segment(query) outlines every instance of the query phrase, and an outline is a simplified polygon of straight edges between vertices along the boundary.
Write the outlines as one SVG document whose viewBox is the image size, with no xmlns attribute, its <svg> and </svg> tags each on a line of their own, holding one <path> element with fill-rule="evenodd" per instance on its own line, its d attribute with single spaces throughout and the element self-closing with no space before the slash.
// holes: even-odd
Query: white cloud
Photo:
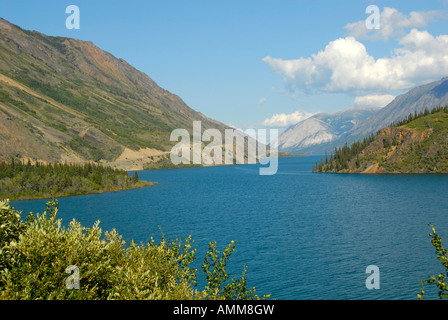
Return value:
<svg viewBox="0 0 448 320">
<path fill-rule="evenodd" d="M 448 35 L 433 36 L 426 31 L 421 31 L 413 29 L 399 41 L 401 47 L 395 50 L 391 57 L 376 59 L 368 53 L 365 46 L 353 37 L 340 38 L 331 42 L 322 50 L 308 58 L 303 57 L 293 60 L 275 59 L 269 56 L 262 59 L 273 71 L 283 77 L 285 85 L 290 91 L 309 92 L 343 92 L 357 95 L 378 94 L 388 93 L 392 90 L 406 89 L 441 78 L 448 74 Z"/>
<path fill-rule="evenodd" d="M 258 104 L 260 105 L 266 102 L 266 98 L 263 97 L 259 99 Z"/>
<path fill-rule="evenodd" d="M 428 23 L 438 18 L 442 18 L 447 16 L 446 12 L 434 10 L 432 11 L 411 12 L 408 16 L 393 8 L 385 7 L 380 14 L 380 28 L 377 30 L 370 30 L 366 27 L 365 20 L 347 24 L 344 28 L 345 28 L 349 36 L 352 36 L 360 40 L 364 39 L 373 40 L 382 40 L 386 41 L 390 38 L 403 36 L 408 31 L 413 28 L 421 28 L 426 27 Z"/>
<path fill-rule="evenodd" d="M 362 96 L 356 97 L 353 104 L 357 107 L 384 107 L 391 102 L 395 97 L 391 95 L 364 95 L 366 96 Z"/>
<path fill-rule="evenodd" d="M 270 118 L 265 119 L 262 123 L 262 125 L 269 127 L 287 127 L 295 124 L 310 117 L 316 113 L 311 113 L 300 111 L 295 111 L 295 112 L 291 114 L 287 114 L 283 113 L 274 115 Z"/>
</svg>

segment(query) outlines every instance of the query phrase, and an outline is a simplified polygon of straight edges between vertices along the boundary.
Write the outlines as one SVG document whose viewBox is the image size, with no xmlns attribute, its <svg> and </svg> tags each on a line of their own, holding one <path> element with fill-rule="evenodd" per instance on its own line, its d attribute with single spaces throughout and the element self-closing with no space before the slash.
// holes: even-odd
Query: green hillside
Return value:
<svg viewBox="0 0 448 320">
<path fill-rule="evenodd" d="M 54 162 L 82 162 L 88 160 L 106 162 L 116 160 L 126 150 L 138 151 L 146 148 L 162 152 L 168 152 L 174 143 L 169 141 L 170 133 L 176 128 L 191 129 L 193 120 L 202 120 L 202 129 L 213 128 L 223 131 L 227 126 L 210 119 L 188 107 L 179 97 L 160 87 L 150 78 L 127 63 L 100 49 L 92 43 L 68 38 L 47 36 L 35 31 L 27 31 L 0 18 L 0 159 L 8 159 L 13 156 L 18 158 Z"/>
<path fill-rule="evenodd" d="M 412 114 L 407 118 L 386 128 L 379 130 L 376 134 L 355 143 L 349 147 L 346 145 L 325 158 L 313 168 L 313 172 L 361 173 L 448 173 L 448 107 L 438 107 L 431 111 L 427 110 L 419 114 Z"/>
</svg>

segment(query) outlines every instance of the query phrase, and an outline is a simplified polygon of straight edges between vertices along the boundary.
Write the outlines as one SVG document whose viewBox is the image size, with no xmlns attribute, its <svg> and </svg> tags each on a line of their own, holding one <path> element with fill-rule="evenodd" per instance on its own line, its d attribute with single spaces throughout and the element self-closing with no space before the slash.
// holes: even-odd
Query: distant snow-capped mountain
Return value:
<svg viewBox="0 0 448 320">
<path fill-rule="evenodd" d="M 337 112 L 333 114 L 320 113 L 310 117 L 286 129 L 279 137 L 279 150 L 294 154 L 322 154 L 326 151 L 334 149 L 329 147 L 347 136 L 351 129 L 361 120 L 366 118 L 380 110 L 380 108 L 367 107 L 363 108 L 353 108 Z"/>
</svg>

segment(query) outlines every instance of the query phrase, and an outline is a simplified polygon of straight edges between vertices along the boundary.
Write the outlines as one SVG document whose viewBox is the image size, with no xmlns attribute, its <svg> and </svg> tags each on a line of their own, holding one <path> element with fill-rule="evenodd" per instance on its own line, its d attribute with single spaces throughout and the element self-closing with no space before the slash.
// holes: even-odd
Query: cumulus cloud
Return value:
<svg viewBox="0 0 448 320">
<path fill-rule="evenodd" d="M 266 102 L 266 98 L 263 97 L 259 99 L 258 104 L 260 105 Z"/>
<path fill-rule="evenodd" d="M 295 112 L 291 114 L 287 114 L 283 113 L 274 115 L 270 118 L 265 119 L 262 123 L 262 125 L 269 127 L 287 127 L 295 124 L 310 117 L 316 113 L 312 113 L 300 111 L 295 111 Z"/>
<path fill-rule="evenodd" d="M 354 103 L 353 103 L 355 107 L 384 107 L 391 102 L 395 97 L 392 95 L 367 95 L 363 96 L 360 96 L 355 98 Z"/>
<path fill-rule="evenodd" d="M 364 45 L 353 37 L 342 38 L 332 41 L 322 50 L 310 57 L 303 57 L 293 60 L 286 60 L 268 56 L 262 59 L 273 71 L 283 77 L 286 89 L 298 92 L 343 92 L 356 95 L 379 94 L 388 93 L 392 90 L 398 90 L 407 89 L 446 76 L 448 72 L 448 35 L 442 35 L 435 37 L 426 31 L 412 29 L 408 34 L 400 39 L 401 48 L 395 49 L 391 57 L 376 59 L 368 53 Z"/>
<path fill-rule="evenodd" d="M 385 7 L 380 14 L 380 28 L 371 30 L 367 28 L 364 20 L 348 24 L 344 27 L 348 35 L 360 40 L 366 39 L 369 40 L 382 40 L 386 41 L 393 37 L 401 37 L 408 31 L 413 28 L 421 28 L 426 27 L 428 23 L 438 18 L 442 18 L 447 16 L 446 12 L 436 10 L 430 11 L 412 12 L 408 15 L 406 15 L 393 8 Z"/>
</svg>

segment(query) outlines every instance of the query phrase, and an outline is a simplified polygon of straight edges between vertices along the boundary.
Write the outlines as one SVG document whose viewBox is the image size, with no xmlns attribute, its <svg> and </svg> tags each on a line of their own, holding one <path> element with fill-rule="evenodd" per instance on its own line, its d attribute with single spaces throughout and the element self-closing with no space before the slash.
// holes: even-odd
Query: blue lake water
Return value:
<svg viewBox="0 0 448 320">
<path fill-rule="evenodd" d="M 272 176 L 259 176 L 259 165 L 227 166 L 139 172 L 140 179 L 159 182 L 156 186 L 140 189 L 59 199 L 61 217 L 66 225 L 73 218 L 90 228 L 98 219 L 104 231 L 115 228 L 125 239 L 146 242 L 152 236 L 160 240 L 161 230 L 169 238 L 184 238 L 191 234 L 198 249 L 198 264 L 199 269 L 209 242 L 216 241 L 220 251 L 232 240 L 236 240 L 236 250 L 230 262 L 230 272 L 241 273 L 243 264 L 248 267 L 247 274 L 249 287 L 255 286 L 259 295 L 271 293 L 273 299 L 395 299 L 415 299 L 420 289 L 419 281 L 443 271 L 430 242 L 428 222 L 432 223 L 443 239 L 448 239 L 448 175 L 366 175 L 312 174 L 312 166 L 320 157 L 313 157 L 279 159 L 278 173 Z M 46 200 L 12 202 L 15 208 L 24 211 L 23 217 L 29 212 L 43 212 Z M 380 289 L 367 290 L 365 283 L 368 276 L 365 272 L 368 265 L 377 265 L 380 272 Z M 437 299 L 436 288 L 427 287 L 428 297 Z"/>
</svg>

